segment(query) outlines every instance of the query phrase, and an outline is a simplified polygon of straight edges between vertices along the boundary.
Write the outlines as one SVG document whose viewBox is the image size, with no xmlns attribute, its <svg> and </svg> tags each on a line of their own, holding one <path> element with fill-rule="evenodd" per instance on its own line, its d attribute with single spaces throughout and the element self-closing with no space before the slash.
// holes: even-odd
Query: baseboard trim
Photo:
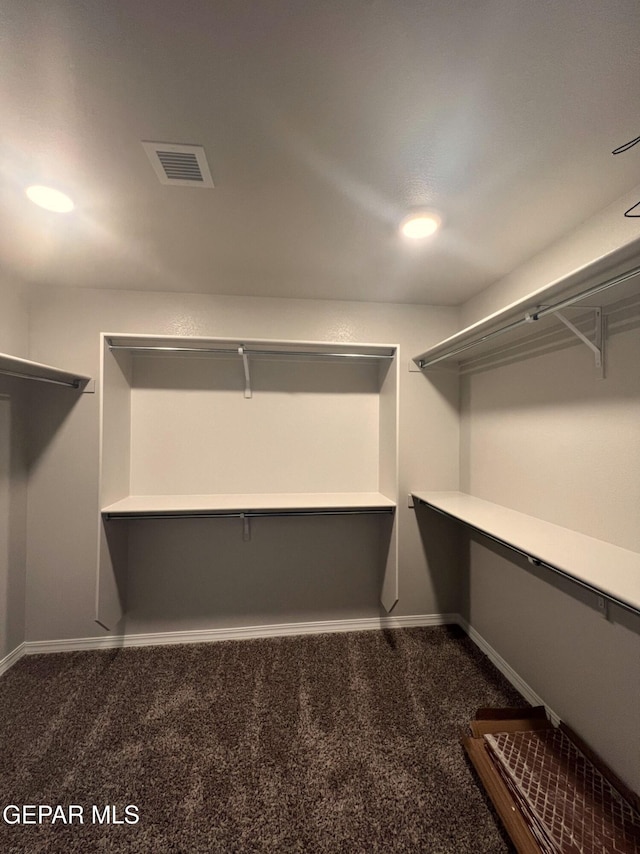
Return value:
<svg viewBox="0 0 640 854">
<path fill-rule="evenodd" d="M 103 649 L 217 642 L 222 641 L 313 634 L 449 625 L 454 624 L 460 626 L 469 637 L 526 700 L 533 705 L 544 705 L 552 722 L 557 725 L 560 718 L 491 645 L 458 613 L 400 616 L 384 616 L 368 618 L 290 623 L 189 631 L 146 633 L 25 642 L 0 661 L 0 676 L 25 655 Z"/>
<path fill-rule="evenodd" d="M 291 623 L 204 630 L 149 633 L 42 641 L 29 641 L 24 644 L 24 653 L 29 655 L 60 652 L 146 646 L 201 643 L 296 635 L 374 630 L 397 628 L 438 626 L 459 623 L 458 614 L 433 614 L 432 615 L 386 616 L 369 618 Z"/>
<path fill-rule="evenodd" d="M 26 643 L 22 643 L 2 659 L 0 661 L 0 676 L 1 676 L 22 658 L 26 653 Z"/>
<path fill-rule="evenodd" d="M 544 706 L 550 719 L 554 725 L 558 725 L 560 718 L 508 663 L 482 636 L 479 632 L 470 625 L 466 619 L 457 614 L 457 623 L 466 633 L 469 637 L 507 679 L 523 696 L 532 706 Z"/>
</svg>

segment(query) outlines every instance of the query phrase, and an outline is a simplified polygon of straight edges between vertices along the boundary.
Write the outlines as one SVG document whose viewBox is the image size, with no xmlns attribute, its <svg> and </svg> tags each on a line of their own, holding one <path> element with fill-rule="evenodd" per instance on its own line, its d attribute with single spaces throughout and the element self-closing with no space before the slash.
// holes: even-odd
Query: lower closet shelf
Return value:
<svg viewBox="0 0 640 854">
<path fill-rule="evenodd" d="M 396 503 L 380 493 L 357 493 L 280 493 L 185 495 L 131 495 L 103 508 L 101 513 L 105 519 L 157 518 L 190 516 L 195 517 L 211 516 L 294 515 L 357 513 L 393 513 Z"/>
<path fill-rule="evenodd" d="M 205 519 L 239 519 L 242 541 L 247 542 L 252 540 L 251 519 L 263 517 L 345 517 L 365 514 L 380 517 L 380 530 L 373 540 L 384 563 L 384 575 L 380 596 L 383 607 L 390 613 L 398 601 L 398 571 L 395 502 L 380 492 L 340 492 L 336 493 L 279 493 L 130 495 L 103 507 L 101 511 L 103 523 L 100 527 L 100 542 L 96 590 L 96 622 L 107 631 L 113 629 L 127 611 L 127 593 L 129 569 L 129 534 L 139 526 L 127 524 L 135 520 L 185 520 L 189 531 L 188 520 Z M 372 571 L 380 569 L 378 559 L 371 555 Z M 323 526 L 325 536 L 334 536 L 333 526 Z M 288 538 L 283 536 L 280 543 L 286 551 Z"/>
<path fill-rule="evenodd" d="M 486 536 L 524 555 L 534 564 L 544 566 L 559 573 L 586 588 L 636 613 L 640 613 L 640 554 L 601 540 L 460 492 L 433 492 L 413 491 L 412 495 L 415 501 L 462 522 Z"/>
</svg>

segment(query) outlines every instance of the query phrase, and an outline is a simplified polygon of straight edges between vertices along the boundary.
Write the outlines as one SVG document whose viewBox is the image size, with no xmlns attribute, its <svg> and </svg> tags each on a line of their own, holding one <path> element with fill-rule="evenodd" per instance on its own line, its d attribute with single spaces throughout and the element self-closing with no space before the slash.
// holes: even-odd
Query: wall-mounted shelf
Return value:
<svg viewBox="0 0 640 854">
<path fill-rule="evenodd" d="M 68 387 L 83 392 L 93 392 L 93 380 L 89 377 L 73 373 L 48 365 L 20 358 L 6 354 L 0 354 L 0 375 L 3 375 Z"/>
<path fill-rule="evenodd" d="M 165 355 L 237 356 L 240 347 L 244 348 L 245 354 L 250 357 L 271 358 L 292 358 L 296 359 L 317 357 L 335 359 L 359 358 L 364 359 L 393 359 L 397 348 L 392 345 L 354 344 L 317 342 L 284 342 L 267 339 L 252 340 L 247 343 L 246 339 L 229 339 L 198 337 L 183 338 L 174 336 L 135 335 L 105 334 L 108 348 L 112 351 L 125 350 L 140 354 Z"/>
<path fill-rule="evenodd" d="M 548 522 L 460 492 L 430 492 L 418 491 L 412 493 L 414 500 L 426 505 L 439 512 L 460 521 L 490 538 L 527 557 L 532 563 L 546 567 L 566 577 L 602 597 L 636 613 L 640 613 L 640 554 Z"/>
<path fill-rule="evenodd" d="M 395 347 L 368 345 L 328 344 L 320 342 L 290 343 L 267 341 L 253 341 L 248 344 L 243 340 L 202 338 L 178 339 L 174 337 L 106 335 L 106 342 L 110 351 L 116 353 L 124 351 L 136 356 L 153 356 L 211 358 L 238 358 L 242 360 L 244 379 L 244 398 L 252 399 L 252 389 L 250 363 L 252 359 L 263 360 L 309 360 L 320 359 L 324 361 L 392 361 L 395 355 Z"/>
<path fill-rule="evenodd" d="M 135 495 L 124 498 L 102 509 L 103 516 L 108 519 L 171 517 L 286 515 L 325 513 L 334 514 L 356 512 L 393 512 L 396 503 L 380 493 L 276 493 L 270 494 L 159 495 L 141 496 Z"/>
<path fill-rule="evenodd" d="M 604 365 L 603 307 L 639 292 L 640 266 L 635 267 L 579 290 L 569 287 L 566 280 L 556 282 L 534 296 L 516 302 L 440 342 L 413 358 L 413 362 L 421 370 L 452 365 L 462 369 L 479 357 L 523 345 L 542 334 L 552 335 L 566 327 L 595 353 L 595 366 L 603 371 Z M 581 309 L 584 315 L 575 322 L 564 315 L 563 311 L 568 308 Z M 585 304 L 585 300 L 595 300 L 597 305 Z"/>
</svg>

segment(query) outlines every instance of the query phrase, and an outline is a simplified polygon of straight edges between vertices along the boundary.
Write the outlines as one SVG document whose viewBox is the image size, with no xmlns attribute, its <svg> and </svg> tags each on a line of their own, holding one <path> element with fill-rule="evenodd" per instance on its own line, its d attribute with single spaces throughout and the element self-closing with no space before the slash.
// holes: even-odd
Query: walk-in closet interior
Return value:
<svg viewBox="0 0 640 854">
<path fill-rule="evenodd" d="M 0 79 L 0 693 L 21 667 L 60 655 L 343 633 L 380 633 L 393 647 L 393 631 L 448 627 L 511 690 L 572 728 L 630 790 L 640 791 L 640 119 L 638 104 L 640 10 L 636 3 L 421 2 L 152 4 L 136 0 L 84 4 L 10 1 L 3 5 Z M 42 209 L 25 192 L 36 184 L 65 192 Z M 420 851 L 425 842 L 377 848 L 356 835 L 353 850 Z M 498 833 L 486 851 L 511 850 Z M 414 213 L 430 235 L 411 236 Z M 391 685 L 387 660 L 382 656 L 380 679 Z M 221 850 L 194 839 L 190 850 Z M 463 752 L 454 738 L 442 754 Z M 2 805 L 19 795 L 0 789 Z"/>
</svg>

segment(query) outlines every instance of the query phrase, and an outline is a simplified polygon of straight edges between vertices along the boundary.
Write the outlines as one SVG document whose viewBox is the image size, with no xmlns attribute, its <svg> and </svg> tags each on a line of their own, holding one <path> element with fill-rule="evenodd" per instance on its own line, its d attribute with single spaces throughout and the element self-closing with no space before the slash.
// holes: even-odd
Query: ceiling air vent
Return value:
<svg viewBox="0 0 640 854">
<path fill-rule="evenodd" d="M 160 182 L 166 185 L 208 187 L 214 187 L 203 146 L 153 142 L 142 141 L 142 145 Z"/>
</svg>

